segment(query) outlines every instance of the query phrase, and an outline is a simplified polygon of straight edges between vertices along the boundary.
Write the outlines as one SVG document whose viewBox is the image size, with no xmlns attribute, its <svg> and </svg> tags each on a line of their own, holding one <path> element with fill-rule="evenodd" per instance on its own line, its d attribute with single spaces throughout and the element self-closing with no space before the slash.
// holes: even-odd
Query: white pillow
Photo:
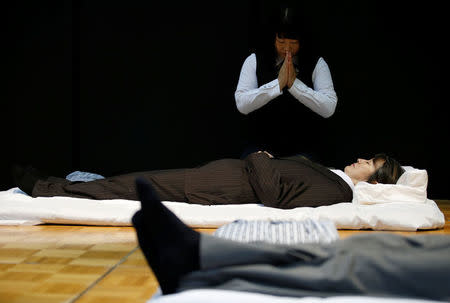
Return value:
<svg viewBox="0 0 450 303">
<path fill-rule="evenodd" d="M 353 203 L 358 204 L 378 204 L 394 202 L 424 203 L 427 199 L 427 190 L 428 178 L 427 171 L 422 169 L 417 169 L 410 166 L 404 166 L 405 171 L 399 179 L 396 184 L 372 184 L 365 182 L 359 182 L 355 187 L 353 193 Z"/>
<path fill-rule="evenodd" d="M 402 167 L 406 170 L 405 171 L 400 177 L 397 182 L 397 184 L 402 185 L 418 188 L 425 190 L 427 189 L 428 179 L 427 171 L 422 169 L 417 169 L 410 166 L 404 166 Z"/>
</svg>

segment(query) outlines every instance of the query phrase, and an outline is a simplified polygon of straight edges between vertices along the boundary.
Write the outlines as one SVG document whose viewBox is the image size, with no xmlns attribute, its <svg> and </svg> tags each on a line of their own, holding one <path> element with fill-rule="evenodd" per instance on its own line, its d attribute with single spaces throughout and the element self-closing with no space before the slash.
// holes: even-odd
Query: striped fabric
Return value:
<svg viewBox="0 0 450 303">
<path fill-rule="evenodd" d="M 276 244 L 314 243 L 329 243 L 338 239 L 339 237 L 337 230 L 333 222 L 328 220 L 317 220 L 307 219 L 300 221 L 279 221 L 257 220 L 247 221 L 249 220 L 237 220 L 219 227 L 214 233 L 215 236 L 236 241 L 248 243 L 249 242 L 257 242 L 261 241 Z"/>
</svg>

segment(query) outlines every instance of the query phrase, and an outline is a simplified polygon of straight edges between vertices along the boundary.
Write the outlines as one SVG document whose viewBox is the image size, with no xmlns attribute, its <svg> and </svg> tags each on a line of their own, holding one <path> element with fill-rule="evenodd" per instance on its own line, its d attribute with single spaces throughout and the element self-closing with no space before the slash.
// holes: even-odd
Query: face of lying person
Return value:
<svg viewBox="0 0 450 303">
<path fill-rule="evenodd" d="M 365 159 L 357 159 L 357 162 L 354 163 L 345 167 L 344 171 L 352 180 L 355 185 L 359 182 L 363 181 L 367 181 L 371 175 L 375 173 L 377 169 L 384 165 L 384 160 L 380 159 L 375 162 L 373 158 L 369 160 Z"/>
</svg>

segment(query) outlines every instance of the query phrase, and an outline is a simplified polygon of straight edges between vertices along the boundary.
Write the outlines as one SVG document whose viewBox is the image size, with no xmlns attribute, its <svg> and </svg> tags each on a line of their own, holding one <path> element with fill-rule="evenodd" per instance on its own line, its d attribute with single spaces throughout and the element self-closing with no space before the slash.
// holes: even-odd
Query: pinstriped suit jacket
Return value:
<svg viewBox="0 0 450 303">
<path fill-rule="evenodd" d="M 301 156 L 297 156 L 277 159 L 272 159 L 263 153 L 253 153 L 243 160 L 229 159 L 214 161 L 198 168 L 186 170 L 186 196 L 190 203 L 203 204 L 229 204 L 262 203 L 266 206 L 287 209 L 303 206 L 315 207 L 343 202 L 348 202 L 352 200 L 352 190 L 344 180 L 327 168 L 311 161 Z"/>
</svg>

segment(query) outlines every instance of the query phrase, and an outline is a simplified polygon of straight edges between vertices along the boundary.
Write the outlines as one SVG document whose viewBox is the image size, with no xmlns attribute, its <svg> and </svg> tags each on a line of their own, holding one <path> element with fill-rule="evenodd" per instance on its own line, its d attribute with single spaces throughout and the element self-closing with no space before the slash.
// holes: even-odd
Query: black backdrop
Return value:
<svg viewBox="0 0 450 303">
<path fill-rule="evenodd" d="M 238 157 L 243 149 L 241 115 L 235 107 L 234 94 L 241 66 L 255 42 L 255 37 L 269 12 L 277 5 L 278 1 L 224 1 L 220 3 L 206 2 L 139 1 L 16 1 L 7 7 L 7 62 L 11 68 L 7 73 L 7 95 L 2 101 L 2 139 L 1 190 L 13 187 L 9 170 L 13 162 L 33 164 L 51 174 L 62 176 L 74 170 L 95 172 L 106 176 L 138 170 L 189 167 L 211 160 L 226 157 Z M 450 199 L 447 183 L 448 161 L 448 96 L 445 64 L 448 52 L 443 48 L 448 36 L 444 4 L 412 2 L 391 4 L 387 1 L 294 1 L 301 7 L 303 18 L 308 22 L 325 59 L 330 67 L 339 100 L 335 115 L 323 121 L 329 131 L 324 139 L 330 147 L 323 164 L 340 168 L 359 157 L 370 157 L 376 152 L 388 152 L 404 164 L 427 169 L 429 174 L 429 197 L 436 199 Z"/>
</svg>

